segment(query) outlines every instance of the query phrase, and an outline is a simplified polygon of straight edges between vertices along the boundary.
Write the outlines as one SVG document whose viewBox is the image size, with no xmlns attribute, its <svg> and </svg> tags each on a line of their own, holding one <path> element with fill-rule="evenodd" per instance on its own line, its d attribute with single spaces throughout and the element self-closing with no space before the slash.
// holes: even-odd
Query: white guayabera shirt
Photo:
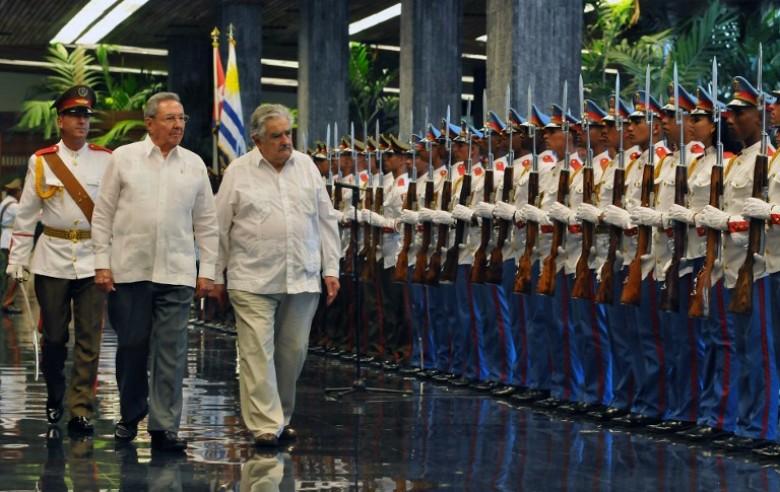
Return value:
<svg viewBox="0 0 780 492">
<path fill-rule="evenodd" d="M 213 279 L 218 245 L 218 229 L 214 200 L 204 163 L 198 155 L 179 146 L 171 150 L 166 159 L 148 136 L 143 141 L 121 146 L 115 150 L 103 180 L 93 216 L 92 234 L 95 251 L 95 269 L 111 268 L 115 283 L 146 281 L 165 284 L 195 286 L 197 276 Z M 197 241 L 200 257 L 199 270 L 196 274 L 195 245 Z"/>
<path fill-rule="evenodd" d="M 219 258 L 217 262 L 217 283 L 223 283 L 221 272 L 227 267 L 227 287 L 258 294 L 321 292 L 321 276 L 339 277 L 340 242 L 337 222 L 332 204 L 318 171 L 310 157 L 295 150 L 279 172 L 255 149 L 233 161 L 228 167 L 216 197 L 217 213 L 220 226 L 219 239 Z"/>
</svg>

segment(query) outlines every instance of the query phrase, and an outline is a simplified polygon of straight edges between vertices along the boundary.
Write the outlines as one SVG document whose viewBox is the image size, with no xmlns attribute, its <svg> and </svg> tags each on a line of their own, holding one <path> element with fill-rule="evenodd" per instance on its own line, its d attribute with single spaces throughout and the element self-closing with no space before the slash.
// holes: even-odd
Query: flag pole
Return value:
<svg viewBox="0 0 780 492">
<path fill-rule="evenodd" d="M 213 113 L 214 121 L 214 126 L 212 132 L 212 170 L 215 176 L 219 176 L 218 151 L 218 135 L 220 123 L 220 98 L 218 83 L 218 68 L 219 46 L 219 30 L 216 26 L 211 33 L 213 52 L 213 79 L 214 101 L 214 109 Z"/>
</svg>

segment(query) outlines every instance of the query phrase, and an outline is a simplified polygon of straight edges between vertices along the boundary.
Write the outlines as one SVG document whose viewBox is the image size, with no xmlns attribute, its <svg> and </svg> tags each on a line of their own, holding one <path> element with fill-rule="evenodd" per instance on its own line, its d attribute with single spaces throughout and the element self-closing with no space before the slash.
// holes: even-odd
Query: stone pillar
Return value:
<svg viewBox="0 0 780 492">
<path fill-rule="evenodd" d="M 425 109 L 428 108 L 430 122 L 438 125 L 446 113 L 447 104 L 451 106 L 451 121 L 459 122 L 461 111 L 462 75 L 461 52 L 463 9 L 462 0 L 402 0 L 401 26 L 399 132 L 401 140 L 408 141 L 410 130 L 410 110 L 414 111 L 414 131 L 419 132 L 425 124 Z"/>
<path fill-rule="evenodd" d="M 339 130 L 342 135 L 348 133 L 349 104 L 347 87 L 348 75 L 348 6 L 345 0 L 300 0 L 301 17 L 299 39 L 298 102 L 298 135 L 306 134 L 309 145 L 318 140 L 325 141 L 327 124 L 339 123 Z"/>
<path fill-rule="evenodd" d="M 250 116 L 254 110 L 261 102 L 261 66 L 262 44 L 262 2 L 258 0 L 223 0 L 221 7 L 221 32 L 220 41 L 224 67 L 227 68 L 227 46 L 226 42 L 229 26 L 233 25 L 236 42 L 236 56 L 239 74 L 239 83 L 241 94 L 241 102 L 244 125 L 247 130 L 245 137 L 249 147 L 253 146 L 248 134 Z"/>
<path fill-rule="evenodd" d="M 199 29 L 180 27 L 170 27 L 168 39 L 168 90 L 176 93 L 180 96 L 185 112 L 191 117 L 186 127 L 182 145 L 200 155 L 209 166 L 212 160 L 212 135 L 211 128 L 213 91 L 212 84 L 212 54 L 210 30 L 205 28 Z"/>
<path fill-rule="evenodd" d="M 525 116 L 527 112 L 527 88 L 530 83 L 533 93 L 533 102 L 547 113 L 552 103 L 561 104 L 563 81 L 567 79 L 569 86 L 569 105 L 574 114 L 579 114 L 577 89 L 581 66 L 581 56 L 583 29 L 583 0 L 487 0 L 487 45 L 488 101 L 489 109 L 503 112 L 506 104 L 505 97 L 507 83 L 511 88 L 512 106 Z"/>
</svg>

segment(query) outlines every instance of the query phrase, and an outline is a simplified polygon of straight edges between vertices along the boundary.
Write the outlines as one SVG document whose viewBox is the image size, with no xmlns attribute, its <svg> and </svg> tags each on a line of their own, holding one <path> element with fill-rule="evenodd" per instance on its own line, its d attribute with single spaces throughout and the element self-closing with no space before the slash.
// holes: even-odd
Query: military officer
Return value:
<svg viewBox="0 0 780 492">
<path fill-rule="evenodd" d="M 19 281 L 28 279 L 28 270 L 35 274 L 35 290 L 41 309 L 41 321 L 43 337 L 42 368 L 47 387 L 46 415 L 50 424 L 56 424 L 63 415 L 65 396 L 71 417 L 67 428 L 74 433 L 89 434 L 93 432 L 92 418 L 95 410 L 95 392 L 105 296 L 94 283 L 95 268 L 91 236 L 92 211 L 102 178 L 110 159 L 110 150 L 87 142 L 95 98 L 95 92 L 89 86 L 79 85 L 67 90 L 54 102 L 61 139 L 56 145 L 37 151 L 31 158 L 15 224 L 7 273 Z M 72 317 L 75 322 L 75 338 L 72 375 L 66 393 L 64 366 L 67 354 L 68 326 Z M 43 234 L 33 253 L 33 235 L 38 219 L 44 224 Z"/>
</svg>

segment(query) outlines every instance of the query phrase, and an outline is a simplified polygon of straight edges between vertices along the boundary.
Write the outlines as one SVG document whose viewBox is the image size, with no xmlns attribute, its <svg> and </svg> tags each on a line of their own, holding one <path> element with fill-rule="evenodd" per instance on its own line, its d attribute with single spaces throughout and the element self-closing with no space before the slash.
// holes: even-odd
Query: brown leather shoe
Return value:
<svg viewBox="0 0 780 492">
<path fill-rule="evenodd" d="M 276 447 L 280 444 L 275 434 L 269 433 L 265 433 L 255 437 L 255 446 L 262 448 Z"/>
</svg>

